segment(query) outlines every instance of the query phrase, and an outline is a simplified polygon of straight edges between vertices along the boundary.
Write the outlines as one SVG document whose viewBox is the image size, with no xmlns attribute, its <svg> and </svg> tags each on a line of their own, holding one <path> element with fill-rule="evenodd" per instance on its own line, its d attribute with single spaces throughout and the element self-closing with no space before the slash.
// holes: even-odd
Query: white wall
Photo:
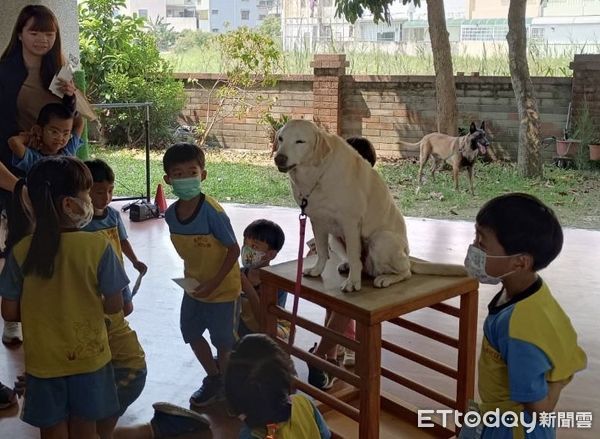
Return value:
<svg viewBox="0 0 600 439">
<path fill-rule="evenodd" d="M 57 17 L 60 27 L 63 52 L 67 55 L 72 54 L 79 57 L 79 28 L 77 8 L 77 0 L 46 0 L 42 1 L 30 0 L 22 1 L 0 0 L 0 51 L 4 51 L 10 39 L 15 23 L 17 17 L 21 9 L 28 4 L 41 4 L 46 6 L 52 10 Z"/>
</svg>

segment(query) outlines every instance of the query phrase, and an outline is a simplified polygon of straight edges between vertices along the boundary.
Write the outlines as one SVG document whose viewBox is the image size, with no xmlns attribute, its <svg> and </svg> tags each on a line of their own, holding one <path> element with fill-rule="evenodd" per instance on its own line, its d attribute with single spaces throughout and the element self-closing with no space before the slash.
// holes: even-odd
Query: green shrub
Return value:
<svg viewBox="0 0 600 439">
<path fill-rule="evenodd" d="M 150 112 L 150 133 L 152 144 L 161 145 L 169 142 L 179 114 L 185 102 L 184 86 L 182 82 L 174 79 L 171 65 L 160 57 L 154 36 L 143 30 L 146 23 L 144 19 L 114 14 L 125 5 L 124 0 L 88 0 L 79 5 L 81 62 L 86 73 L 88 86 L 88 95 L 94 103 L 139 102 L 149 101 L 153 103 Z M 111 144 L 139 144 L 144 140 L 143 123 L 145 114 L 143 109 L 124 109 L 103 111 L 101 118 L 105 140 Z"/>
</svg>

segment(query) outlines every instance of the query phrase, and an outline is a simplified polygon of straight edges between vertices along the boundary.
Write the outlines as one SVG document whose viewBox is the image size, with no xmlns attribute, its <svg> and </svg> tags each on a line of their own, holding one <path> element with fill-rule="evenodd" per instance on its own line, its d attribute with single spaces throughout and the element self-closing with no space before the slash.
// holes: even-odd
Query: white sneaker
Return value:
<svg viewBox="0 0 600 439">
<path fill-rule="evenodd" d="M 345 349 L 343 364 L 346 367 L 351 367 L 355 366 L 355 352 L 348 349 Z"/>
<path fill-rule="evenodd" d="M 2 337 L 2 341 L 4 344 L 13 345 L 22 343 L 23 340 L 21 324 L 20 322 L 4 322 L 4 328 Z"/>
</svg>

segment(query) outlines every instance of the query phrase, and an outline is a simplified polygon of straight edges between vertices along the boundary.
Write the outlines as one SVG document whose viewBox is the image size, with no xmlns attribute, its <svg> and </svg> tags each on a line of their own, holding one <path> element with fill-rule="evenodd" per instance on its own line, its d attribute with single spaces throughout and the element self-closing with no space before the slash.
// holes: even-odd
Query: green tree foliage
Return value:
<svg viewBox="0 0 600 439">
<path fill-rule="evenodd" d="M 391 18 L 389 7 L 395 0 L 336 0 L 336 16 L 341 17 L 345 17 L 350 23 L 355 23 L 358 18 L 361 18 L 365 10 L 369 10 L 372 14 L 375 22 L 384 21 L 390 24 Z M 411 3 L 418 7 L 420 6 L 421 2 L 420 0 L 402 0 L 402 4 L 405 5 Z"/>
<path fill-rule="evenodd" d="M 172 26 L 167 22 L 165 22 L 164 17 L 156 17 L 155 21 L 149 20 L 147 21 L 145 27 L 150 35 L 154 36 L 159 51 L 165 51 L 169 49 L 174 45 L 177 38 L 177 34 Z"/>
<path fill-rule="evenodd" d="M 281 23 L 281 17 L 273 15 L 268 15 L 263 21 L 257 30 L 262 33 L 270 37 L 274 42 L 281 43 L 282 36 Z"/>
<path fill-rule="evenodd" d="M 140 18 L 135 18 L 118 14 L 118 9 L 125 6 L 125 0 L 88 0 L 79 5 L 81 62 L 86 74 L 88 86 L 88 94 L 94 103 L 137 102 L 152 101 L 150 129 L 151 140 L 155 145 L 170 141 L 172 130 L 185 101 L 182 81 L 174 80 L 171 66 L 160 57 L 154 36 L 144 31 L 145 21 Z M 137 144 L 143 140 L 143 126 L 144 114 L 139 108 L 126 110 L 110 110 L 101 115 L 101 120 L 106 141 L 112 144 Z"/>
<path fill-rule="evenodd" d="M 209 89 L 205 88 L 208 104 L 205 116 L 196 121 L 196 134 L 200 144 L 205 144 L 215 123 L 223 118 L 231 116 L 242 117 L 251 113 L 261 119 L 271 108 L 274 102 L 266 98 L 257 90 L 263 87 L 273 86 L 276 82 L 275 73 L 279 71 L 282 56 L 277 44 L 269 36 L 242 26 L 241 28 L 219 35 L 216 40 L 221 52 L 224 73 L 215 81 Z M 202 83 L 195 81 L 198 87 L 203 88 Z"/>
<path fill-rule="evenodd" d="M 200 30 L 190 30 L 186 29 L 179 33 L 176 39 L 175 43 L 173 47 L 174 52 L 180 54 L 184 53 L 193 48 L 198 47 L 202 48 L 207 46 L 212 43 L 214 39 L 214 35 L 208 32 L 204 32 Z"/>
</svg>

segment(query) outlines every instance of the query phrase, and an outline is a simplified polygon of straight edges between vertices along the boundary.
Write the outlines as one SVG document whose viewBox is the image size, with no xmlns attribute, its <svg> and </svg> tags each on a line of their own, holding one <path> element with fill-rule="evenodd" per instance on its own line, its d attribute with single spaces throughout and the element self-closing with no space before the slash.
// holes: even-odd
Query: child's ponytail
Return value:
<svg viewBox="0 0 600 439">
<path fill-rule="evenodd" d="M 25 179 L 19 179 L 15 185 L 13 192 L 12 200 L 8 214 L 8 232 L 6 240 L 6 250 L 9 251 L 18 242 L 24 237 L 31 234 L 33 226 L 31 217 L 27 214 L 23 199 L 25 188 Z"/>
<path fill-rule="evenodd" d="M 24 262 L 23 269 L 23 274 L 36 274 L 45 278 L 50 278 L 53 274 L 55 257 L 57 253 L 60 242 L 60 217 L 53 200 L 51 182 L 46 179 L 41 186 L 42 204 L 36 208 L 36 216 L 38 220 L 36 223 L 28 254 Z M 44 220 L 39 221 L 40 217 Z"/>
<path fill-rule="evenodd" d="M 65 197 L 77 197 L 81 192 L 88 191 L 92 185 L 92 178 L 89 170 L 79 159 L 72 157 L 56 156 L 43 159 L 35 164 L 30 171 L 27 178 L 27 185 L 34 215 L 34 224 L 32 240 L 22 268 L 24 274 L 34 274 L 48 279 L 54 274 L 55 260 L 59 248 L 64 216 L 61 205 Z"/>
</svg>

